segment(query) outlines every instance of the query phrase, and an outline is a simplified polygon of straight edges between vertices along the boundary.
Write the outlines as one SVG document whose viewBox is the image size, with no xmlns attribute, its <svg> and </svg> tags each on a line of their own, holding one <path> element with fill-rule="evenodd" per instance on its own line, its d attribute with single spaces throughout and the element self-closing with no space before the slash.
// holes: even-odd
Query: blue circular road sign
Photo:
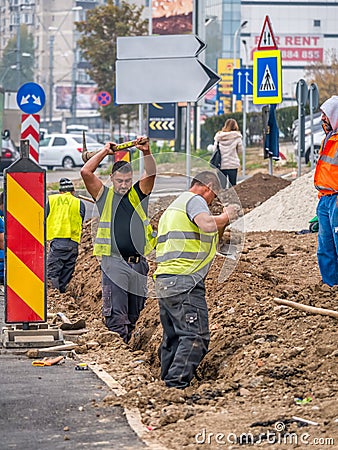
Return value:
<svg viewBox="0 0 338 450">
<path fill-rule="evenodd" d="M 40 111 L 43 107 L 45 103 L 45 92 L 41 86 L 33 82 L 29 82 L 21 86 L 18 91 L 16 98 L 18 107 L 26 114 L 34 114 Z"/>
</svg>

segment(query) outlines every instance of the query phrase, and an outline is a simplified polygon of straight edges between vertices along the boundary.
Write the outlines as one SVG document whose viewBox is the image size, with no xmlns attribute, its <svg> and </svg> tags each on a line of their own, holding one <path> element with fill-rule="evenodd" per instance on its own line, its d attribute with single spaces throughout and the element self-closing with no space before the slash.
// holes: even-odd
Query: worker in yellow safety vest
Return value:
<svg viewBox="0 0 338 450">
<path fill-rule="evenodd" d="M 109 141 L 103 148 L 88 160 L 81 170 L 81 175 L 88 191 L 95 200 L 100 215 L 100 219 L 94 245 L 94 254 L 101 258 L 103 315 L 108 329 L 119 334 L 124 342 L 128 343 L 140 314 L 144 307 L 147 294 L 147 284 L 148 264 L 145 257 L 154 246 L 156 240 L 147 215 L 149 196 L 153 189 L 156 172 L 155 161 L 151 153 L 148 139 L 144 137 L 138 137 L 135 146 L 142 152 L 144 159 L 144 172 L 139 180 L 133 183 L 133 173 L 131 163 L 121 160 L 114 163 L 110 177 L 112 187 L 104 186 L 101 180 L 94 172 L 106 156 L 113 154 L 116 144 Z"/>
<path fill-rule="evenodd" d="M 163 337 L 160 349 L 161 371 L 161 377 L 167 386 L 182 389 L 188 387 L 199 364 L 207 352 L 210 339 L 204 281 L 216 252 L 216 247 L 218 239 L 218 231 L 238 216 L 239 205 L 230 205 L 224 208 L 222 213 L 216 216 L 212 215 L 208 207 L 215 197 L 220 188 L 220 183 L 216 174 L 205 170 L 194 177 L 189 191 L 182 194 L 170 205 L 159 220 L 156 253 L 157 268 L 154 274 L 156 293 L 159 300 L 160 316 L 163 329 Z"/>
<path fill-rule="evenodd" d="M 80 242 L 82 230 L 82 226 L 85 215 L 85 206 L 83 202 L 74 196 L 75 190 L 72 181 L 67 178 L 61 178 L 59 184 L 59 193 L 50 195 L 48 201 L 46 211 L 47 219 L 46 223 L 47 235 L 47 240 L 50 241 L 50 247 L 47 259 L 47 273 L 50 286 L 57 289 L 63 294 L 73 274 L 78 253 L 78 247 Z"/>
</svg>

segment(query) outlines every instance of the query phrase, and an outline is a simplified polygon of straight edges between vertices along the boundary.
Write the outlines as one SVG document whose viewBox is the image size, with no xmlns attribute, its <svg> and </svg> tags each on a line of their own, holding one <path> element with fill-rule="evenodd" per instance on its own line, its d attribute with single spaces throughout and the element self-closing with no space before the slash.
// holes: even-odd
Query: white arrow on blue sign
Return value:
<svg viewBox="0 0 338 450">
<path fill-rule="evenodd" d="M 245 68 L 239 69 L 234 69 L 233 74 L 233 94 L 241 96 L 242 95 L 253 95 L 253 69 Z"/>
<path fill-rule="evenodd" d="M 17 93 L 16 99 L 18 107 L 26 114 L 35 114 L 40 111 L 43 107 L 45 103 L 45 92 L 41 86 L 32 82 L 28 82 L 30 83 L 26 83 L 20 87 Z"/>
</svg>

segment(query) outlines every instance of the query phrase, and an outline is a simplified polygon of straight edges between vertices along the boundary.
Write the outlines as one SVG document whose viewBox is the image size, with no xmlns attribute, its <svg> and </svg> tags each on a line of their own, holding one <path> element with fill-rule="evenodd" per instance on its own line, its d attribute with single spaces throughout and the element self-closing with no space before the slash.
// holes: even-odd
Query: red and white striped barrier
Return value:
<svg viewBox="0 0 338 450">
<path fill-rule="evenodd" d="M 39 162 L 39 140 L 40 118 L 40 114 L 22 114 L 21 129 L 21 139 L 28 139 L 30 146 L 30 156 L 37 162 Z"/>
</svg>

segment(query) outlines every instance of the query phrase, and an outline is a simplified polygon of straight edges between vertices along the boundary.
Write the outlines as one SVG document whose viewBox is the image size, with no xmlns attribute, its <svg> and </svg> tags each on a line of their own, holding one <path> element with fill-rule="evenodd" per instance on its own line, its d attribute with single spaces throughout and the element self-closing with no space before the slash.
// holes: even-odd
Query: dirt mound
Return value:
<svg viewBox="0 0 338 450">
<path fill-rule="evenodd" d="M 291 184 L 290 181 L 282 178 L 267 174 L 261 173 L 256 173 L 256 174 L 237 185 L 234 188 L 240 200 L 245 213 L 258 206 L 277 193 L 277 192 Z"/>
<path fill-rule="evenodd" d="M 86 223 L 75 273 L 66 295 L 50 291 L 48 300 L 50 312 L 64 311 L 73 321 L 84 318 L 89 332 L 78 339 L 79 347 L 77 351 L 85 362 L 97 363 L 121 383 L 128 393 L 122 398 L 112 394 L 105 400 L 106 404 L 123 404 L 139 407 L 143 421 L 149 430 L 149 436 L 169 449 L 230 448 L 250 448 L 261 440 L 260 448 L 276 450 L 280 447 L 277 440 L 272 445 L 270 433 L 275 433 L 275 439 L 283 439 L 284 433 L 293 433 L 294 440 L 284 448 L 302 448 L 303 440 L 333 439 L 336 446 L 338 441 L 337 422 L 338 417 L 337 394 L 337 320 L 326 316 L 314 315 L 275 304 L 275 297 L 318 307 L 338 310 L 338 289 L 321 285 L 316 256 L 316 234 L 299 235 L 285 232 L 247 233 L 241 258 L 235 270 L 226 282 L 219 281 L 219 276 L 228 260 L 217 256 L 206 280 L 206 286 L 211 336 L 210 348 L 191 387 L 182 391 L 165 388 L 159 378 L 159 364 L 157 352 L 162 332 L 156 298 L 149 297 L 142 313 L 130 346 L 125 345 L 116 334 L 106 330 L 101 319 L 101 278 L 98 260 L 92 256 L 91 232 L 95 224 L 94 220 Z M 238 196 L 245 206 L 254 204 L 256 193 L 253 181 L 249 179 L 238 187 Z M 162 198 L 153 204 L 153 214 L 159 216 L 166 201 Z M 265 187 L 278 181 L 265 175 L 257 174 Z M 306 425 L 293 417 L 304 418 L 320 425 Z M 244 186 L 253 182 L 250 190 Z M 216 439 L 216 433 L 224 435 Z"/>
</svg>

